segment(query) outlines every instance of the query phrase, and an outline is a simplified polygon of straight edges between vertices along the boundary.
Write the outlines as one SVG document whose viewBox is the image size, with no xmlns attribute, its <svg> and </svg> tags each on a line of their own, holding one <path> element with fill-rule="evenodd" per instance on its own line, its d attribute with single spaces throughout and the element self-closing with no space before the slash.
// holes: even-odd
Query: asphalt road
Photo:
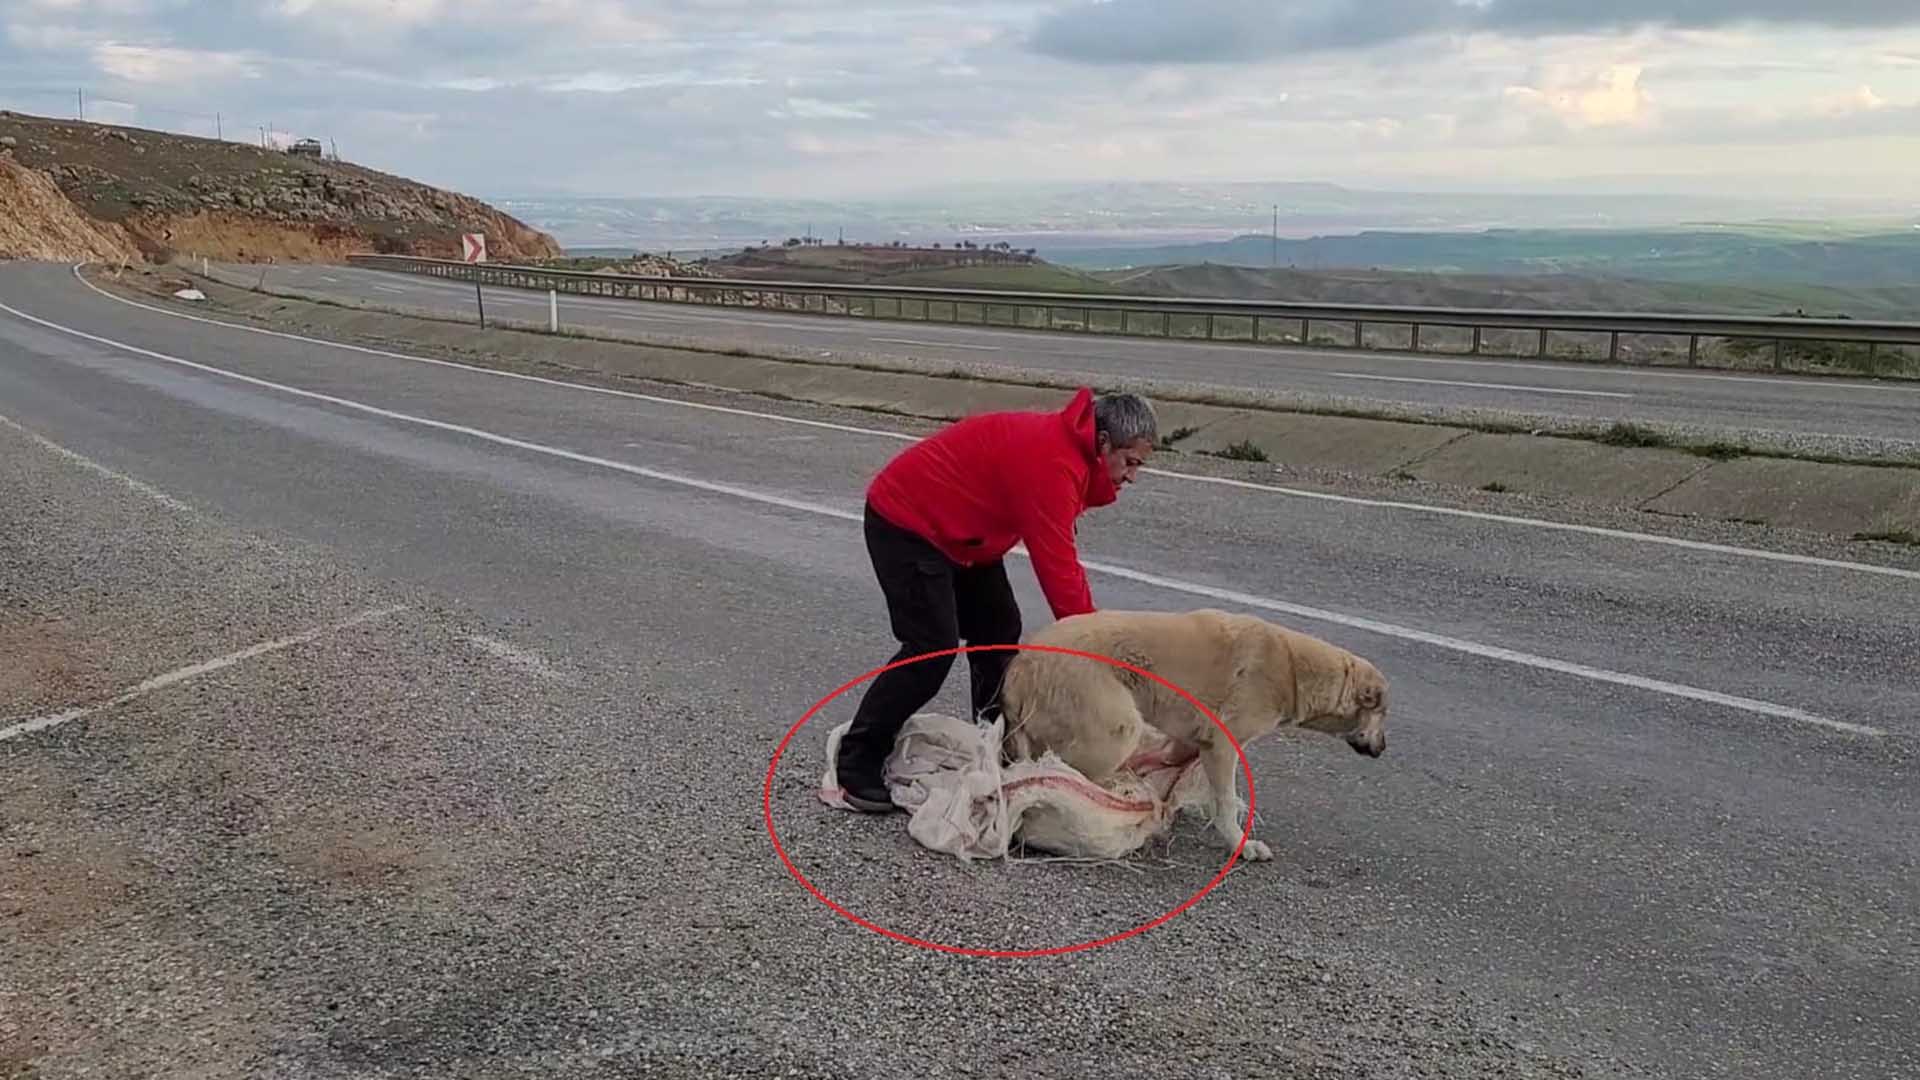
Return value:
<svg viewBox="0 0 1920 1080">
<path fill-rule="evenodd" d="M 900 355 L 1062 372 L 1100 372 L 1404 403 L 1579 417 L 1665 422 L 1740 432 L 1787 432 L 1838 437 L 1912 440 L 1920 429 L 1920 385 L 1804 377 L 1603 367 L 1175 342 L 1149 342 L 1043 333 L 732 311 L 692 310 L 682 305 L 561 296 L 562 324 L 696 339 L 727 347 L 779 346 L 837 353 Z M 469 285 L 354 267 L 293 265 L 270 268 L 269 281 L 326 296 L 383 302 L 468 315 L 475 314 L 474 289 Z M 539 323 L 547 319 L 548 297 L 525 290 L 490 288 L 484 294 L 489 313 Z M 260 267 L 229 266 L 235 273 L 259 273 Z"/>
<path fill-rule="evenodd" d="M 1257 610 L 1372 657 L 1394 683 L 1389 755 L 1369 762 L 1331 740 L 1277 739 L 1248 750 L 1272 863 L 1242 867 L 1174 921 L 1122 943 L 1058 958 L 998 962 L 936 954 L 865 932 L 819 903 L 779 866 L 761 824 L 761 785 L 774 746 L 809 705 L 891 652 L 854 521 L 863 480 L 900 445 L 875 418 L 790 406 L 753 416 L 518 381 L 169 319 L 91 293 L 62 266 L 0 266 L 0 471 L 0 648 L 23 663 L 0 679 L 0 727 L 82 706 L 154 676 L 316 628 L 323 634 L 0 743 L 0 928 L 0 1052 L 56 1078 L 157 1066 L 212 1075 L 807 1075 L 1363 1076 L 1606 1075 L 1884 1079 L 1920 1055 L 1920 812 L 1915 795 L 1917 578 L 1353 503 L 1327 503 L 1156 475 L 1080 529 L 1102 606 Z M 815 886 L 853 912 L 903 934 L 986 948 L 1041 948 L 1105 936 L 1170 910 L 1219 870 L 1196 827 L 1139 871 L 1048 864 L 964 866 L 917 849 L 901 823 L 829 812 L 812 799 L 824 726 L 796 738 L 775 781 L 780 841 Z M 1047 611 L 1024 563 L 1013 574 L 1030 622 Z"/>
</svg>

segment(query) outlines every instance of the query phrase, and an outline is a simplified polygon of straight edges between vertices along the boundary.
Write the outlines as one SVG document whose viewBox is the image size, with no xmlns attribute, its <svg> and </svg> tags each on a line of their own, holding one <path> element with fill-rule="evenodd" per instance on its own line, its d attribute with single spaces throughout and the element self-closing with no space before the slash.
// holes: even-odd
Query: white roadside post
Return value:
<svg viewBox="0 0 1920 1080">
<path fill-rule="evenodd" d="M 557 308 L 557 290 L 549 289 L 550 309 L 550 332 L 557 334 L 559 326 Z"/>
</svg>

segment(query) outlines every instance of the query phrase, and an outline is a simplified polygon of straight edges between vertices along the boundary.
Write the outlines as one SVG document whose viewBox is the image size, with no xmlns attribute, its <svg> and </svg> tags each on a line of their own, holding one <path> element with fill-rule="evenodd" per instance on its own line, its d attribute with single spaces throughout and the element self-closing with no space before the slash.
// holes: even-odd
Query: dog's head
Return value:
<svg viewBox="0 0 1920 1080">
<path fill-rule="evenodd" d="M 1300 728 L 1342 737 L 1353 750 L 1371 758 L 1379 758 L 1386 749 L 1386 723 L 1388 708 L 1388 688 L 1384 676 L 1371 662 L 1351 654 L 1342 654 L 1339 672 L 1320 672 L 1311 693 L 1303 691 L 1297 704 L 1301 712 Z"/>
</svg>

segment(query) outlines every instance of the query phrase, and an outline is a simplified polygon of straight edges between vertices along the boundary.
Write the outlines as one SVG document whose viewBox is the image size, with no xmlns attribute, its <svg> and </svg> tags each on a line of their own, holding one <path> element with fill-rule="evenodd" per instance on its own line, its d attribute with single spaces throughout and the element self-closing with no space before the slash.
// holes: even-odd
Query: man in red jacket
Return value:
<svg viewBox="0 0 1920 1080">
<path fill-rule="evenodd" d="M 1149 403 L 1130 393 L 1099 397 L 1083 387 L 1061 412 L 1001 412 L 971 416 L 909 447 L 882 469 L 867 489 L 865 541 L 901 648 L 892 662 L 960 646 L 1018 643 L 1022 617 L 1002 559 L 1023 541 L 1055 619 L 1095 610 L 1077 548 L 1077 518 L 1087 508 L 1112 504 L 1120 486 L 1131 482 L 1158 440 L 1157 421 Z M 904 722 L 937 695 L 952 667 L 952 655 L 897 667 L 874 678 L 841 741 L 836 767 L 849 806 L 878 814 L 894 809 L 881 772 Z M 1001 679 L 1013 651 L 967 653 L 974 715 L 989 724 L 996 713 Z"/>
</svg>

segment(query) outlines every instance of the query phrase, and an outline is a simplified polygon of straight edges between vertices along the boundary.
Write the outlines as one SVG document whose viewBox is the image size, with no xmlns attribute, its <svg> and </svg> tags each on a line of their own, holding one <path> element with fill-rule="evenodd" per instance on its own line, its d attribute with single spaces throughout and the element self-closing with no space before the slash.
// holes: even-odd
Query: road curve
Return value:
<svg viewBox="0 0 1920 1080">
<path fill-rule="evenodd" d="M 722 412 L 510 379 L 167 318 L 92 293 L 63 266 L 0 265 L 0 558 L 16 590 L 75 639 L 118 633 L 106 596 L 157 629 L 114 657 L 128 682 L 239 646 L 198 625 L 319 624 L 407 596 L 414 619 L 105 710 L 95 718 L 0 741 L 7 816 L 66 837 L 36 859 L 106 838 L 179 870 L 133 905 L 20 940 L 28 980 L 56 1010 L 67 955 L 80 957 L 106 1007 L 129 1009 L 171 970 L 244 997 L 168 1004 L 182 1030 L 242 1031 L 239 1015 L 273 1016 L 280 1069 L 327 1077 L 409 1067 L 440 1073 L 505 1062 L 539 1073 L 600 1076 L 658 1060 L 689 1076 L 780 1061 L 803 1075 L 1029 1076 L 1034 1059 L 1073 1075 L 1611 1075 L 1873 1078 L 1895 1075 L 1920 1053 L 1916 645 L 1920 581 L 1363 504 L 1305 502 L 1156 475 L 1082 523 L 1102 607 L 1255 609 L 1368 655 L 1394 682 L 1390 754 L 1370 762 L 1326 741 L 1278 739 L 1249 748 L 1263 836 L 1279 860 L 1241 869 L 1167 926 L 1110 947 L 1047 961 L 961 962 L 867 934 L 814 901 L 775 860 L 761 828 L 761 783 L 773 746 L 809 704 L 891 652 L 854 521 L 863 480 L 899 446 L 873 419 L 787 405 Z M 810 799 L 822 730 L 791 748 L 773 793 L 782 843 L 815 884 L 851 910 L 908 934 L 989 947 L 1038 947 L 1107 934 L 1180 903 L 1219 868 L 1195 830 L 1155 869 L 957 864 L 915 848 L 900 823 L 829 814 Z M 407 870 L 311 890 L 261 868 L 324 822 L 371 821 L 409 840 Z M 257 573 L 205 531 L 299 546 L 313 564 Z M 1024 563 L 1013 574 L 1030 624 L 1047 611 Z"/>
<path fill-rule="evenodd" d="M 909 356 L 1060 372 L 1096 371 L 1244 388 L 1283 390 L 1389 402 L 1578 417 L 1663 422 L 1738 432 L 1784 432 L 1849 439 L 1913 439 L 1920 428 L 1920 384 L 1841 379 L 1436 357 L 1088 337 L 1052 333 L 688 308 L 683 305 L 578 297 L 559 298 L 563 325 L 701 340 L 725 347 L 775 346 L 838 353 Z M 289 265 L 266 270 L 269 282 L 335 298 L 372 301 L 471 316 L 477 311 L 473 286 L 392 272 L 341 266 Z M 545 322 L 549 298 L 522 289 L 490 288 L 483 291 L 488 311 L 504 318 Z M 225 266 L 232 273 L 259 274 L 261 267 Z"/>
</svg>

